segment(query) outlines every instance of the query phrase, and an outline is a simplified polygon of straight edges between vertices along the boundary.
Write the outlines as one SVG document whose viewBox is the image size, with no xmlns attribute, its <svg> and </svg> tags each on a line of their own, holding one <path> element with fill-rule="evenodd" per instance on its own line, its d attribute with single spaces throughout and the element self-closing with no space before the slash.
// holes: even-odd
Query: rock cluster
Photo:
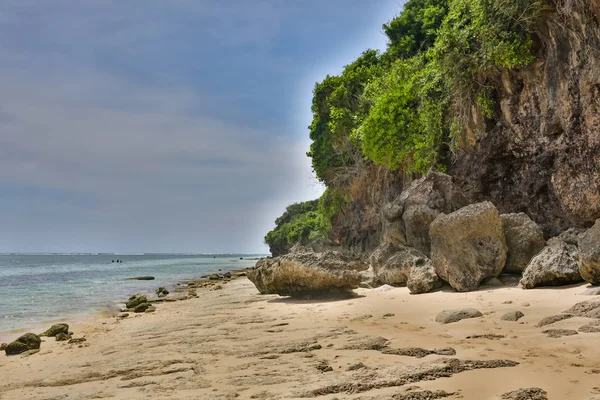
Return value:
<svg viewBox="0 0 600 400">
<path fill-rule="evenodd" d="M 519 276 L 505 275 L 501 281 L 498 277 L 502 274 L 521 274 L 519 283 L 524 289 L 571 284 L 585 280 L 593 284 L 600 284 L 600 220 L 588 231 L 577 228 L 570 229 L 546 241 L 542 229 L 525 213 L 500 214 L 499 210 L 490 202 L 470 204 L 450 176 L 436 172 L 430 172 L 425 176 L 415 181 L 395 199 L 382 207 L 382 232 L 380 243 L 365 261 L 364 254 L 328 250 L 317 252 L 311 247 L 296 246 L 287 255 L 259 260 L 248 276 L 261 293 L 294 296 L 347 292 L 359 286 L 370 287 L 383 285 L 407 286 L 412 294 L 426 293 L 439 288 L 446 283 L 459 292 L 476 290 L 482 285 L 503 286 L 517 283 Z M 508 320 L 518 320 L 521 316 L 515 313 Z M 218 280 L 219 275 L 211 275 L 209 279 Z"/>
</svg>

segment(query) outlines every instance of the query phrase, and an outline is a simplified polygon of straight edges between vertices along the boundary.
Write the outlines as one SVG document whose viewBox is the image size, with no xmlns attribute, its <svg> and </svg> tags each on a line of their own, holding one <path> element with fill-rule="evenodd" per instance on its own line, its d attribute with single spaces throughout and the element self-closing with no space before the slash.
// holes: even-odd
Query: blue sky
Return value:
<svg viewBox="0 0 600 400">
<path fill-rule="evenodd" d="M 305 155 L 309 145 L 307 126 L 311 119 L 310 106 L 313 84 L 328 74 L 334 74 L 368 48 L 384 48 L 386 41 L 380 26 L 401 11 L 400 1 L 330 0 L 3 0 L 0 4 L 0 218 L 0 252 L 267 252 L 262 238 L 288 203 L 319 197 L 323 189 L 311 174 L 310 161 Z"/>
</svg>

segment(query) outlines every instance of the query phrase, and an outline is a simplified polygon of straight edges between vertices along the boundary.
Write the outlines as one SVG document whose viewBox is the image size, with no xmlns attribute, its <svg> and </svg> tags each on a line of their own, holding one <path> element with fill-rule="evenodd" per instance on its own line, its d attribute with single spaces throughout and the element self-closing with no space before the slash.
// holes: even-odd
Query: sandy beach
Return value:
<svg viewBox="0 0 600 400">
<path fill-rule="evenodd" d="M 537 387 L 547 391 L 549 399 L 600 399 L 600 332 L 553 338 L 542 332 L 547 329 L 577 329 L 592 320 L 576 317 L 542 327 L 536 326 L 543 318 L 561 313 L 578 302 L 591 300 L 594 296 L 583 295 L 587 285 L 531 290 L 514 287 L 484 287 L 478 292 L 457 293 L 448 289 L 424 295 L 410 295 L 406 288 L 381 289 L 357 289 L 355 298 L 332 301 L 304 301 L 259 294 L 251 282 L 243 277 L 225 284 L 222 290 L 198 290 L 199 298 L 158 305 L 156 313 L 135 315 L 122 319 L 106 316 L 73 325 L 74 337 L 86 337 L 82 344 L 69 344 L 45 337 L 39 354 L 0 357 L 0 399 L 136 399 L 159 398 L 188 399 L 431 399 L 500 399 L 503 394 L 521 388 Z M 434 320 L 441 310 L 474 307 L 484 316 L 443 325 Z M 508 311 L 521 311 L 525 316 L 517 322 L 499 320 Z M 443 349 L 428 355 L 424 350 Z"/>
</svg>

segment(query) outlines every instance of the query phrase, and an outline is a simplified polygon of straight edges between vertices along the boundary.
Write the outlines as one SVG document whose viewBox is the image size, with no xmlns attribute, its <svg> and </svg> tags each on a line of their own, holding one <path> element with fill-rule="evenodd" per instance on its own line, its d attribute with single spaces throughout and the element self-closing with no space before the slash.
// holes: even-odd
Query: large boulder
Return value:
<svg viewBox="0 0 600 400">
<path fill-rule="evenodd" d="M 568 244 L 557 237 L 548 240 L 546 247 L 537 255 L 533 258 L 525 270 L 519 284 L 525 289 L 529 289 L 541 286 L 557 286 L 577 283 L 583 281 L 579 272 L 578 258 L 579 259 L 577 247 Z"/>
<path fill-rule="evenodd" d="M 406 286 L 410 275 L 413 268 L 418 268 L 430 263 L 430 260 L 420 252 L 413 248 L 402 246 L 393 254 L 389 257 L 383 265 L 375 270 L 376 280 L 380 283 L 395 286 Z"/>
<path fill-rule="evenodd" d="M 426 293 L 439 288 L 442 286 L 442 281 L 437 274 L 430 260 L 427 260 L 423 265 L 415 265 L 411 270 L 407 283 L 407 286 L 411 294 L 419 294 Z"/>
<path fill-rule="evenodd" d="M 578 243 L 579 247 L 579 254 L 580 260 L 579 271 L 583 279 L 591 284 L 598 285 L 600 284 L 600 219 L 596 221 L 593 227 L 579 237 Z"/>
<path fill-rule="evenodd" d="M 59 323 L 61 324 L 56 324 L 43 333 L 38 336 L 41 336 L 56 337 L 57 335 L 62 333 L 67 334 L 69 333 L 69 325 L 64 323 Z"/>
<path fill-rule="evenodd" d="M 546 242 L 541 228 L 524 213 L 513 213 L 511 214 L 504 214 L 500 216 L 502 221 L 504 233 L 508 247 L 508 253 L 504 272 L 521 274 L 525 269 L 533 257 L 539 253 L 545 246 Z"/>
<path fill-rule="evenodd" d="M 432 260 L 436 273 L 458 291 L 472 291 L 477 289 L 481 281 L 487 278 L 496 277 L 501 273 L 505 263 L 508 249 L 504 235 L 499 212 L 494 205 L 489 202 L 470 205 L 447 215 L 441 214 L 431 225 L 430 232 L 432 248 Z"/>
<path fill-rule="evenodd" d="M 383 208 L 383 214 L 388 223 L 384 225 L 384 240 L 398 244 L 405 244 L 415 248 L 429 257 L 430 251 L 429 227 L 433 220 L 441 213 L 449 213 L 457 210 L 467 205 L 468 201 L 457 186 L 452 182 L 452 178 L 448 175 L 431 170 L 427 175 L 415 181 L 394 200 Z"/>
<path fill-rule="evenodd" d="M 300 252 L 296 252 L 273 258 L 265 258 L 258 261 L 254 269 L 248 271 L 248 277 L 262 294 L 278 294 L 284 296 L 325 295 L 348 291 L 358 287 L 361 282 L 360 272 L 368 269 L 368 263 L 343 253 L 335 251 L 328 251 L 317 253 L 308 250 Z"/>
<path fill-rule="evenodd" d="M 32 333 L 27 333 L 17 339 L 13 342 L 8 344 L 5 349 L 6 355 L 14 355 L 23 353 L 30 350 L 35 350 L 40 348 L 41 344 L 41 340 L 39 336 Z"/>
</svg>

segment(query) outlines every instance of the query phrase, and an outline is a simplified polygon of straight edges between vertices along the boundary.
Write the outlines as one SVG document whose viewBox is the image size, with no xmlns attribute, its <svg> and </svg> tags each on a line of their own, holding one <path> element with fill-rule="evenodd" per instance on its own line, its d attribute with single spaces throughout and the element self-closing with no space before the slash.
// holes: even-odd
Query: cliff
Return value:
<svg viewBox="0 0 600 400">
<path fill-rule="evenodd" d="M 390 40 L 386 53 L 367 51 L 338 76 L 328 77 L 316 85 L 312 108 L 314 119 L 309 131 L 313 144 L 309 153 L 316 175 L 328 188 L 328 201 L 320 200 L 318 214 L 322 220 L 318 227 L 319 248 L 337 246 L 368 254 L 383 242 L 403 242 L 406 228 L 391 225 L 385 215 L 410 184 L 431 169 L 445 171 L 462 191 L 469 203 L 489 201 L 502 213 L 524 212 L 541 226 L 547 239 L 571 227 L 588 228 L 600 217 L 600 0 L 508 0 L 501 2 L 454 0 L 409 0 L 401 14 L 383 27 Z M 277 245 L 275 255 L 287 252 L 292 244 Z"/>
</svg>

